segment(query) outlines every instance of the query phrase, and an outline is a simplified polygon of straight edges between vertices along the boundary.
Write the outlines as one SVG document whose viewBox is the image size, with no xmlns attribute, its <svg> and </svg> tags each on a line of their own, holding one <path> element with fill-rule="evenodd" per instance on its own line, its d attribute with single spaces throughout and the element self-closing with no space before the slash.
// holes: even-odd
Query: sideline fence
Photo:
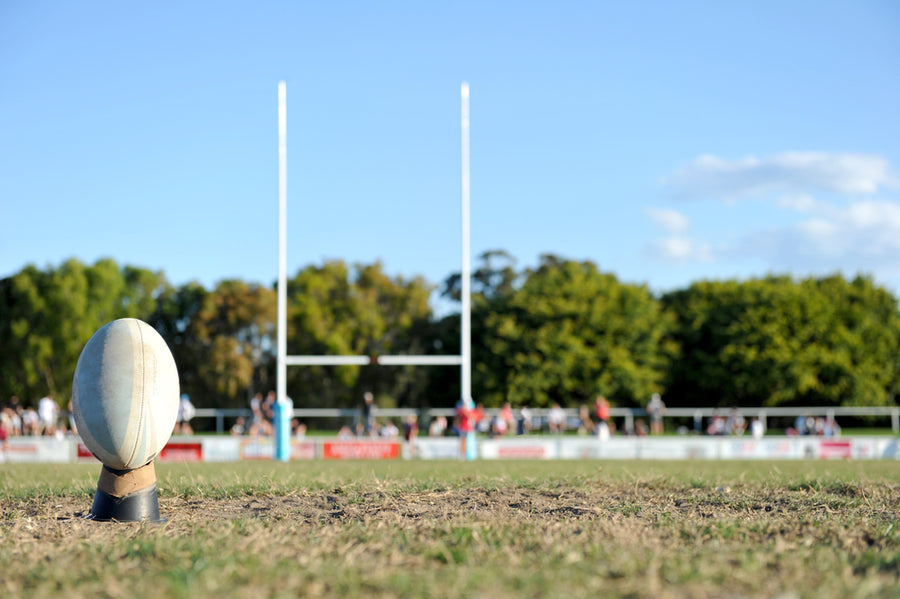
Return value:
<svg viewBox="0 0 900 599">
<path fill-rule="evenodd" d="M 752 418 L 757 418 L 762 422 L 764 430 L 768 430 L 769 418 L 794 418 L 801 416 L 821 417 L 835 419 L 839 417 L 890 419 L 892 432 L 900 435 L 900 406 L 885 407 L 778 407 L 738 408 L 738 412 L 748 421 Z M 293 417 L 306 421 L 321 419 L 344 420 L 349 424 L 355 424 L 361 416 L 360 409 L 317 409 L 302 408 L 293 410 Z M 393 419 L 416 415 L 420 422 L 428 422 L 438 416 L 453 417 L 456 411 L 451 408 L 430 408 L 426 409 L 400 408 L 378 408 L 378 418 Z M 215 419 L 215 431 L 221 434 L 228 431 L 227 422 L 240 416 L 248 419 L 253 415 L 249 409 L 197 409 L 195 419 Z M 692 422 L 704 421 L 718 414 L 728 417 L 729 408 L 667 408 L 663 420 L 686 419 Z M 623 419 L 626 429 L 633 429 L 635 420 L 648 417 L 646 410 L 641 408 L 611 408 L 611 418 Z M 541 430 L 546 421 L 547 409 L 534 408 L 529 410 L 533 430 Z M 577 409 L 569 408 L 564 410 L 568 421 L 575 422 L 580 417 Z M 486 413 L 492 417 L 500 410 L 487 408 Z"/>
<path fill-rule="evenodd" d="M 900 436 L 858 436 L 837 438 L 772 436 L 755 439 L 744 436 L 719 437 L 686 435 L 662 437 L 614 437 L 606 440 L 591 436 L 559 435 L 524 435 L 519 437 L 493 439 L 478 437 L 475 445 L 477 457 L 486 460 L 522 459 L 677 460 L 782 460 L 817 459 L 900 460 Z M 411 443 L 390 439 L 316 437 L 290 440 L 290 460 L 376 460 L 422 459 L 459 460 L 461 446 L 457 437 L 420 437 Z M 274 437 L 210 436 L 177 436 L 172 438 L 157 458 L 161 462 L 231 462 L 251 460 L 272 460 L 276 457 Z M 0 449 L 0 462 L 21 463 L 99 463 L 77 437 L 58 439 L 47 437 L 16 437 Z"/>
</svg>

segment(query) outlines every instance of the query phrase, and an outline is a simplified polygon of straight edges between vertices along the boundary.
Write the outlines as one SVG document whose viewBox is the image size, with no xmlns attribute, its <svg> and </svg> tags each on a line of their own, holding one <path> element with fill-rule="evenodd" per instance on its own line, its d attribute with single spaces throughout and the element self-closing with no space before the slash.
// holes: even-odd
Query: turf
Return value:
<svg viewBox="0 0 900 599">
<path fill-rule="evenodd" d="M 81 519 L 90 507 L 98 471 L 97 466 L 0 466 L 0 595 L 11 597 L 337 597 L 341 596 L 428 597 L 900 597 L 900 463 L 896 462 L 316 462 L 158 465 L 161 509 L 167 524 L 100 524 Z"/>
</svg>

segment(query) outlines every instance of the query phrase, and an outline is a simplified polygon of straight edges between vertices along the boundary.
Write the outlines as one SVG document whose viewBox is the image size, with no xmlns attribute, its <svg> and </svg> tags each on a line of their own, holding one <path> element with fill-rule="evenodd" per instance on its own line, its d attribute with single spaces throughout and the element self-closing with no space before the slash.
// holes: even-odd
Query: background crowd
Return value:
<svg viewBox="0 0 900 599">
<path fill-rule="evenodd" d="M 605 440 L 615 435 L 640 436 L 664 434 L 666 406 L 659 394 L 653 394 L 645 409 L 649 424 L 642 418 L 616 420 L 611 417 L 610 402 L 602 395 L 597 396 L 592 405 L 581 404 L 577 417 L 572 417 L 556 402 L 538 417 L 527 405 L 514 409 L 509 401 L 497 409 L 487 409 L 480 403 L 469 409 L 458 404 L 455 417 L 436 416 L 427 423 L 427 436 L 458 436 L 471 431 L 493 438 L 536 433 L 592 435 Z M 52 396 L 48 395 L 26 405 L 15 395 L 0 409 L 0 440 L 18 436 L 47 436 L 59 438 L 77 434 L 71 402 L 63 410 Z M 419 433 L 420 423 L 417 415 L 411 414 L 402 419 L 378 418 L 378 405 L 372 392 L 365 392 L 358 416 L 352 424 L 342 425 L 337 434 L 340 438 L 373 438 L 414 440 Z M 741 436 L 746 434 L 760 439 L 766 432 L 761 421 L 754 417 L 748 421 L 736 406 L 726 412 L 718 409 L 705 420 L 695 416 L 692 429 L 684 425 L 669 427 L 672 433 L 718 436 Z M 249 421 L 242 416 L 236 418 L 230 430 L 231 435 L 270 436 L 274 434 L 276 392 L 270 390 L 265 396 L 261 393 L 254 394 L 249 403 Z M 803 413 L 783 432 L 789 436 L 813 435 L 827 437 L 841 436 L 841 428 L 833 416 L 814 416 Z M 181 395 L 174 434 L 193 435 L 192 421 L 196 410 L 186 393 Z M 307 435 L 307 425 L 296 418 L 291 418 L 291 435 L 301 439 Z"/>
<path fill-rule="evenodd" d="M 61 410 L 56 400 L 51 395 L 47 395 L 33 403 L 24 406 L 18 396 L 11 396 L 9 400 L 0 410 L 0 437 L 5 438 L 15 436 L 47 436 L 59 438 L 63 438 L 68 434 L 76 434 L 75 425 L 70 402 L 67 410 Z"/>
</svg>

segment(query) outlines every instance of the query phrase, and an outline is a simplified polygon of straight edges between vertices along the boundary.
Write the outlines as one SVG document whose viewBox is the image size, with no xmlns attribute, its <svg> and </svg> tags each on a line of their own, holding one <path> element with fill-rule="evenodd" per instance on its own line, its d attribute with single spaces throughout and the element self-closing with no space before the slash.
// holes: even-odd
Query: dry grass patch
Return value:
<svg viewBox="0 0 900 599">
<path fill-rule="evenodd" d="M 160 466 L 160 507 L 168 522 L 162 525 L 96 523 L 82 520 L 90 505 L 97 470 L 59 469 L 0 487 L 0 594 L 12 597 L 333 597 L 358 595 L 392 597 L 900 597 L 900 466 L 893 464 L 772 465 L 623 463 L 331 464 L 256 464 Z"/>
</svg>

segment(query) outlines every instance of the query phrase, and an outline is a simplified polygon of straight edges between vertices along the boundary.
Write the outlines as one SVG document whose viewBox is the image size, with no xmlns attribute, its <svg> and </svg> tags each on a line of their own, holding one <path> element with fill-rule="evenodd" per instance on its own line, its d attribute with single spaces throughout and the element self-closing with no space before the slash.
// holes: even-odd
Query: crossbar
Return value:
<svg viewBox="0 0 900 599">
<path fill-rule="evenodd" d="M 327 366 L 356 365 L 362 366 L 375 364 L 388 366 L 407 365 L 462 365 L 463 357 L 455 355 L 391 355 L 369 356 L 339 355 L 294 355 L 285 357 L 285 365 L 323 365 Z"/>
<path fill-rule="evenodd" d="M 312 355 L 296 355 L 292 356 L 285 356 L 285 365 L 332 365 L 336 366 L 343 365 L 358 365 L 362 366 L 371 364 L 371 358 L 367 356 L 337 355 L 318 356 Z"/>
</svg>

